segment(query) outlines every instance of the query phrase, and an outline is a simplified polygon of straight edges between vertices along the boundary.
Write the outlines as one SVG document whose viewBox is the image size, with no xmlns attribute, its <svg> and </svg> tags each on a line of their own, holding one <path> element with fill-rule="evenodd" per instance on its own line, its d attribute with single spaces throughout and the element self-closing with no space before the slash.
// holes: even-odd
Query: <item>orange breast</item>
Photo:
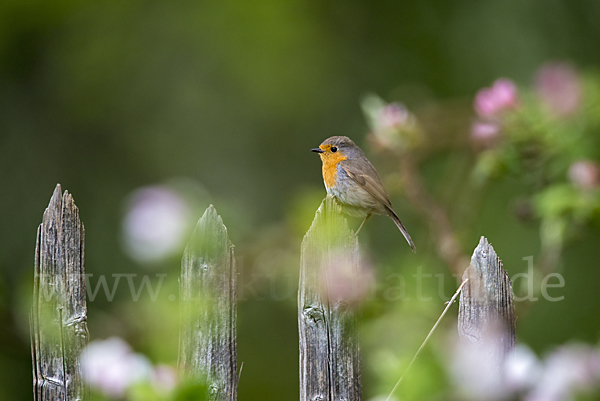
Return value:
<svg viewBox="0 0 600 401">
<path fill-rule="evenodd" d="M 340 154 L 323 154 L 322 159 L 322 170 L 324 182 L 327 188 L 334 186 L 336 183 L 337 167 L 338 163 L 342 161 L 347 159 L 347 157 Z"/>
</svg>

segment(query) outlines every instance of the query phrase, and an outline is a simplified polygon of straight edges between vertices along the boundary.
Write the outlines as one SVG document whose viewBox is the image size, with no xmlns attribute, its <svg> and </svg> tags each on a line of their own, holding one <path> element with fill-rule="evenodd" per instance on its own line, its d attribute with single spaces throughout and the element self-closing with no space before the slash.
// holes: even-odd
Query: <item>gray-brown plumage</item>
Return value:
<svg viewBox="0 0 600 401">
<path fill-rule="evenodd" d="M 327 139 L 317 148 L 311 150 L 320 154 L 323 165 L 322 173 L 325 185 L 328 194 L 336 198 L 346 213 L 365 218 L 357 231 L 357 234 L 364 224 L 372 214 L 388 215 L 392 219 L 407 241 L 413 251 L 416 249 L 411 237 L 393 209 L 380 177 L 378 173 L 359 147 L 350 138 L 343 136 L 334 136 Z"/>
</svg>

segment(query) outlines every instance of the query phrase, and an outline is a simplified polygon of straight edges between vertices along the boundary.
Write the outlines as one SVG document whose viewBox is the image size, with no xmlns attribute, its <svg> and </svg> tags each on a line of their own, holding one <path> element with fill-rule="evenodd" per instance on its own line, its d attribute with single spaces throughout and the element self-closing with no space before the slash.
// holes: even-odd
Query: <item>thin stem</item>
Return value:
<svg viewBox="0 0 600 401">
<path fill-rule="evenodd" d="M 419 348 L 410 362 L 405 371 L 399 379 L 386 399 L 386 401 L 389 401 L 395 391 L 405 376 L 408 372 L 418 356 L 441 321 L 451 306 L 455 301 L 461 290 L 468 280 L 469 279 L 464 279 L 453 296 L 447 303 L 446 307 Z"/>
</svg>

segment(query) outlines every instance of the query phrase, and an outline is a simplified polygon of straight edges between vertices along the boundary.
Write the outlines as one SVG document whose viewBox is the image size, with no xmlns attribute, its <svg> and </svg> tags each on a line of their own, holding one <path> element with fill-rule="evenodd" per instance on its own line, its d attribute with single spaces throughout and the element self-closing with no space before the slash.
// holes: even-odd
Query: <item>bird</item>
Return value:
<svg viewBox="0 0 600 401">
<path fill-rule="evenodd" d="M 341 206 L 343 211 L 351 216 L 364 217 L 363 221 L 356 232 L 358 233 L 372 214 L 385 215 L 389 216 L 401 232 L 414 253 L 416 249 L 413 240 L 395 212 L 385 190 L 381 179 L 375 168 L 367 158 L 362 150 L 349 138 L 345 136 L 332 136 L 321 143 L 318 148 L 309 149 L 319 154 L 322 164 L 322 173 L 325 186 L 328 195 L 334 197 Z"/>
</svg>

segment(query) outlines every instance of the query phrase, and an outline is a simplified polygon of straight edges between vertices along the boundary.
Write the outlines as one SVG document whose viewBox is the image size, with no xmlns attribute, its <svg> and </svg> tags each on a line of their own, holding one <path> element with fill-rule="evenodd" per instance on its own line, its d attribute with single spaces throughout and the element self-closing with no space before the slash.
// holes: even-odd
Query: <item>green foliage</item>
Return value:
<svg viewBox="0 0 600 401">
<path fill-rule="evenodd" d="M 213 202 L 225 220 L 238 257 L 240 276 L 239 353 L 246 366 L 240 382 L 240 399 L 282 400 L 297 399 L 296 283 L 300 243 L 324 194 L 318 159 L 307 151 L 331 135 L 349 135 L 361 146 L 381 174 L 394 205 L 417 244 L 418 253 L 412 256 L 390 220 L 373 216 L 358 238 L 366 260 L 373 267 L 377 287 L 363 316 L 364 398 L 388 393 L 443 306 L 436 276 L 429 277 L 422 293 L 433 300 L 417 303 L 413 275 L 418 265 L 425 274 L 443 275 L 446 294 L 456 289 L 446 262 L 436 252 L 435 240 L 440 231 L 426 220 L 434 211 L 419 211 L 419 204 L 407 200 L 401 165 L 407 158 L 416 158 L 424 189 L 446 210 L 461 253 L 469 254 L 481 234 L 489 237 L 511 274 L 527 271 L 523 257 L 534 256 L 537 278 L 541 256 L 553 249 L 559 254 L 548 271 L 568 271 L 567 287 L 572 295 L 565 303 L 520 303 L 519 338 L 540 352 L 573 338 L 598 339 L 600 320 L 589 307 L 600 303 L 600 293 L 593 288 L 596 267 L 600 196 L 598 189 L 581 187 L 569 178 L 569 170 L 578 160 L 600 161 L 600 42 L 597 1 L 477 1 L 327 2 L 315 1 L 201 2 L 8 0 L 0 3 L 0 233 L 0 327 L 0 399 L 31 399 L 31 357 L 24 292 L 31 280 L 36 228 L 53 187 L 59 182 L 74 195 L 86 228 L 86 272 L 98 277 L 124 273 L 142 275 L 167 274 L 157 302 L 148 299 L 146 290 L 134 303 L 123 277 L 112 302 L 101 296 L 89 302 L 88 321 L 92 339 L 120 335 L 155 362 L 176 363 L 178 307 L 168 296 L 177 293 L 178 256 L 151 266 L 129 259 L 121 244 L 123 219 L 128 197 L 137 189 L 182 177 L 203 190 L 190 195 L 201 208 Z M 495 142 L 479 148 L 467 136 L 473 117 L 471 99 L 475 92 L 501 75 L 519 82 L 519 104 L 494 121 L 502 126 Z M 543 104 L 530 79 L 542 63 L 560 57 L 580 66 L 581 103 L 575 113 L 557 118 Z M 432 354 L 425 354 L 398 394 L 414 399 L 448 399 L 441 395 L 440 344 Z M 358 100 L 371 91 L 407 106 L 411 124 L 369 136 L 378 121 L 374 110 L 387 105 L 382 99 L 364 103 L 369 119 L 361 120 Z M 128 397 L 151 400 L 204 399 L 203 386 L 183 383 L 168 396 L 141 382 Z M 410 301 L 385 299 L 396 282 L 389 275 L 402 274 Z M 450 318 L 437 339 L 455 330 Z M 349 219 L 349 228 L 356 229 L 361 222 Z M 388 149 L 373 139 L 388 140 Z"/>
<path fill-rule="evenodd" d="M 559 246 L 570 237 L 564 236 L 574 231 L 576 226 L 588 223 L 596 217 L 600 206 L 600 185 L 597 168 L 600 155 L 600 120 L 597 115 L 600 102 L 600 73 L 590 72 L 577 77 L 582 92 L 576 110 L 564 116 L 552 111 L 541 95 L 533 89 L 525 88 L 519 91 L 519 103 L 516 109 L 506 111 L 495 123 L 501 125 L 501 137 L 498 144 L 480 153 L 474 173 L 477 180 L 500 179 L 504 175 L 511 175 L 524 182 L 530 189 L 528 194 L 536 216 L 542 220 L 542 242 L 547 246 Z M 572 171 L 574 164 L 586 160 L 589 176 L 577 177 L 578 171 Z M 578 182 L 587 179 L 593 182 Z"/>
<path fill-rule="evenodd" d="M 128 401 L 202 401 L 208 399 L 208 391 L 206 386 L 201 383 L 186 381 L 178 385 L 175 389 L 171 390 L 158 389 L 149 382 L 145 381 L 135 384 L 128 388 L 127 392 L 123 398 L 119 397 L 119 399 L 125 399 Z M 108 396 L 99 391 L 91 391 L 90 401 L 110 401 L 115 399 Z"/>
<path fill-rule="evenodd" d="M 174 392 L 173 401 L 200 401 L 208 399 L 207 394 L 208 394 L 206 386 L 200 383 L 194 383 L 190 382 L 188 383 L 184 383 L 177 388 Z"/>
</svg>

